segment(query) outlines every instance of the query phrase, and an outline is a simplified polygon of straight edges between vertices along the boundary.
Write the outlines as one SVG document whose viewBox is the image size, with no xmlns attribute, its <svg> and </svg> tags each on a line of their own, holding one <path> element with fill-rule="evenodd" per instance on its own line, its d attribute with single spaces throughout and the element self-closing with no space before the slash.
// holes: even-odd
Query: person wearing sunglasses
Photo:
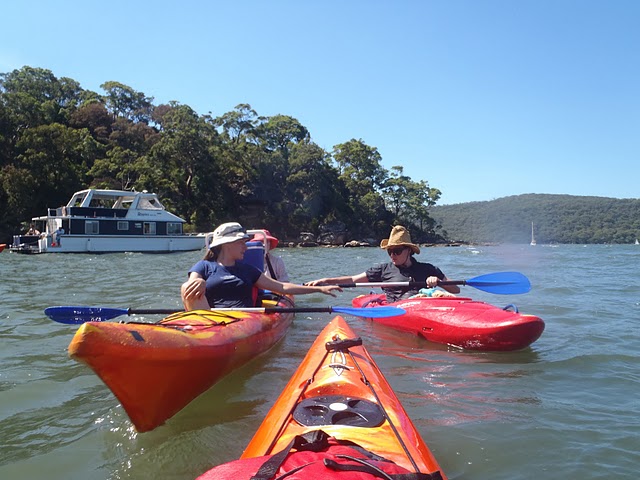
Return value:
<svg viewBox="0 0 640 480">
<path fill-rule="evenodd" d="M 324 285 L 336 285 L 349 283 L 390 282 L 424 282 L 425 288 L 434 288 L 438 285 L 440 280 L 446 281 L 447 277 L 439 268 L 431 264 L 417 261 L 412 255 L 421 253 L 418 245 L 412 243 L 410 233 L 405 227 L 399 225 L 392 228 L 389 238 L 382 240 L 380 247 L 386 250 L 390 258 L 390 262 L 378 264 L 361 273 L 351 276 L 346 276 L 323 278 L 305 283 L 305 285 L 315 286 Z M 393 302 L 419 294 L 420 287 L 414 287 L 392 287 L 384 288 L 388 302 Z M 443 289 L 452 294 L 459 293 L 461 289 L 456 285 L 440 285 Z"/>
<path fill-rule="evenodd" d="M 189 270 L 188 279 L 181 287 L 181 295 L 185 310 L 220 308 L 238 308 L 254 306 L 254 287 L 283 294 L 300 294 L 321 293 L 336 297 L 332 290 L 343 291 L 338 285 L 322 286 L 304 286 L 275 280 L 266 276 L 257 268 L 242 261 L 247 248 L 246 243 L 251 237 L 239 223 L 230 222 L 221 225 L 214 230 L 208 251 L 203 259 L 198 262 Z"/>
</svg>

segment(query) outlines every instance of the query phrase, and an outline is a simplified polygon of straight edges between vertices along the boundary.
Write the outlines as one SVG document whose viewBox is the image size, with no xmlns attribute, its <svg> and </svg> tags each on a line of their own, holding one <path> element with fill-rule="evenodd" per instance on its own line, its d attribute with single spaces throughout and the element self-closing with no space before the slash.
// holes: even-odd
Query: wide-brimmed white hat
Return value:
<svg viewBox="0 0 640 480">
<path fill-rule="evenodd" d="M 413 253 L 418 254 L 420 253 L 420 248 L 416 244 L 412 243 L 410 234 L 408 230 L 403 226 L 397 225 L 392 228 L 389 239 L 383 239 L 381 242 L 380 247 L 384 249 L 389 249 L 389 248 L 402 246 L 403 247 L 407 247 L 411 249 Z"/>
<path fill-rule="evenodd" d="M 224 244 L 234 242 L 238 240 L 247 240 L 251 237 L 246 232 L 242 225 L 236 222 L 229 222 L 221 225 L 214 230 L 209 248 L 213 248 Z"/>
</svg>

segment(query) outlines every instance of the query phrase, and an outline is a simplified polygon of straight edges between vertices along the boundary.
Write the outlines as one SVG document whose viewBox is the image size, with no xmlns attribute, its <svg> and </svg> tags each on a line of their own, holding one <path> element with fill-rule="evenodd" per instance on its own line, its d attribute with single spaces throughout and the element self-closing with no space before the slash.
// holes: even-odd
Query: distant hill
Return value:
<svg viewBox="0 0 640 480">
<path fill-rule="evenodd" d="M 531 239 L 531 223 L 534 223 L 537 244 L 560 243 L 609 243 L 624 244 L 633 243 L 636 238 L 640 238 L 640 199 L 619 199 L 600 197 L 542 194 L 525 194 L 500 198 L 496 200 L 437 206 L 430 208 L 430 214 L 434 220 L 440 224 L 450 240 L 473 243 L 529 243 Z"/>
</svg>

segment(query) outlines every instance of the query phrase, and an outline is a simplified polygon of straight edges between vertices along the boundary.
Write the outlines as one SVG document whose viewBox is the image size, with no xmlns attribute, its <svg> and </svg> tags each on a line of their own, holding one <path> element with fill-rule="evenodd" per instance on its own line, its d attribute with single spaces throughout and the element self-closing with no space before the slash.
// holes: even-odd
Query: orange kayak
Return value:
<svg viewBox="0 0 640 480">
<path fill-rule="evenodd" d="M 278 313 L 218 312 L 197 310 L 174 314 L 156 323 L 138 323 L 88 322 L 81 325 L 68 347 L 69 355 L 76 360 L 87 364 L 106 384 L 121 403 L 137 431 L 142 432 L 152 430 L 163 423 L 226 375 L 272 347 L 283 337 L 293 320 L 294 313 Z M 288 298 L 278 297 L 277 301 L 263 301 L 264 306 L 292 307 L 292 303 Z"/>
<path fill-rule="evenodd" d="M 366 474 L 379 469 L 390 475 L 395 474 L 414 475 L 401 478 L 446 479 L 433 455 L 419 434 L 396 396 L 374 361 L 342 317 L 337 316 L 318 336 L 301 364 L 264 420 L 239 460 L 215 467 L 198 478 L 202 480 L 225 479 L 242 480 L 252 478 L 275 478 L 286 473 L 287 480 L 316 478 L 339 479 L 391 478 Z M 355 443 L 357 450 L 349 451 Z M 356 454 L 367 451 L 370 455 Z"/>
</svg>

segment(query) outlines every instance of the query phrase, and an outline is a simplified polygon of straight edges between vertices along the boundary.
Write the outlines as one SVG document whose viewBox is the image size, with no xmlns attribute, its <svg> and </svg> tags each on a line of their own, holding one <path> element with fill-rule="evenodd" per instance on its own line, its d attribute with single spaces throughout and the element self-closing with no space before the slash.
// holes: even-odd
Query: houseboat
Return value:
<svg viewBox="0 0 640 480">
<path fill-rule="evenodd" d="M 48 209 L 46 216 L 34 217 L 31 221 L 38 230 L 32 235 L 14 235 L 13 243 L 9 248 L 10 252 L 31 254 L 46 253 L 71 253 L 152 252 L 157 253 L 200 250 L 205 247 L 205 234 L 183 234 L 183 226 L 185 220 L 167 211 L 155 193 L 114 190 L 87 189 L 75 193 L 66 205 L 62 207 Z"/>
</svg>

